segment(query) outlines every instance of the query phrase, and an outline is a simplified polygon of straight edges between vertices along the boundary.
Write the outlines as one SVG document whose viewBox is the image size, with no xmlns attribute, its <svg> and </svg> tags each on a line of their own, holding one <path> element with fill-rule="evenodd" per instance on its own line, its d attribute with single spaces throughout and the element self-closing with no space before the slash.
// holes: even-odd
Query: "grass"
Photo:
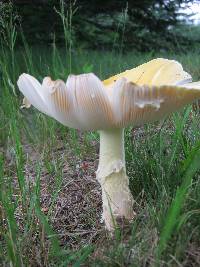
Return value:
<svg viewBox="0 0 200 267">
<path fill-rule="evenodd" d="M 2 47 L 0 57 L 1 78 L 0 83 L 0 215 L 0 262 L 2 266 L 144 266 L 200 266 L 200 260 L 200 126 L 199 108 L 192 110 L 191 106 L 158 123 L 149 124 L 136 129 L 128 128 L 125 133 L 125 142 L 127 169 L 130 180 L 130 187 L 136 201 L 135 208 L 137 214 L 129 232 L 117 232 L 113 237 L 109 237 L 100 222 L 101 212 L 100 188 L 95 178 L 95 173 L 98 163 L 99 135 L 95 132 L 83 133 L 63 126 L 32 108 L 28 110 L 19 109 L 23 98 L 18 91 L 16 84 L 17 77 L 24 71 L 36 76 L 40 81 L 45 75 L 66 80 L 69 73 L 68 56 L 65 49 L 54 47 L 30 47 L 24 42 L 25 46 L 16 50 L 10 56 L 10 51 Z M 195 80 L 200 79 L 200 58 L 197 51 L 176 55 L 172 53 L 141 53 L 135 52 L 117 55 L 113 52 L 87 51 L 71 48 L 70 67 L 73 73 L 94 72 L 102 79 L 112 74 L 137 65 L 156 57 L 165 57 L 179 60 L 187 71 L 191 73 Z"/>
</svg>

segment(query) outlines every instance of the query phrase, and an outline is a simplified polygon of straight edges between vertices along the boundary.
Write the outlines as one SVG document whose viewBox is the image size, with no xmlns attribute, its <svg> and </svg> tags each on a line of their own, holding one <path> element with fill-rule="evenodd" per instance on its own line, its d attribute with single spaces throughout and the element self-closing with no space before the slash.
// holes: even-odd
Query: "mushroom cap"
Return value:
<svg viewBox="0 0 200 267">
<path fill-rule="evenodd" d="M 100 130 L 110 128 L 117 128 L 129 126 L 129 125 L 138 126 L 148 122 L 158 120 L 192 102 L 200 97 L 200 82 L 191 83 L 191 76 L 183 70 L 181 64 L 173 60 L 159 58 L 150 61 L 133 69 L 131 69 L 102 81 L 92 73 L 77 75 L 70 75 L 65 83 L 61 80 L 52 81 L 50 77 L 45 77 L 41 85 L 34 77 L 27 74 L 22 74 L 19 78 L 17 83 L 20 90 L 25 96 L 24 104 L 27 108 L 31 104 L 40 111 L 54 118 L 63 124 L 70 127 L 83 130 Z"/>
</svg>

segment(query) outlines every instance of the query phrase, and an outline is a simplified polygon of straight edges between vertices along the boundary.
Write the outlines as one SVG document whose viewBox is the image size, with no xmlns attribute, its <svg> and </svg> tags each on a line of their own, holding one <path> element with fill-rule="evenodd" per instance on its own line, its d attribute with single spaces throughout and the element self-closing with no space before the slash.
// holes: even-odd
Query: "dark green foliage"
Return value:
<svg viewBox="0 0 200 267">
<path fill-rule="evenodd" d="M 144 50 L 149 51 L 153 49 L 167 49 L 180 46 L 184 47 L 190 44 L 192 37 L 183 35 L 181 31 L 175 31 L 182 22 L 178 19 L 180 5 L 192 1 L 182 0 L 178 0 L 174 1 L 170 0 L 132 0 L 127 1 L 121 0 L 115 1 L 111 0 L 107 1 L 94 0 L 90 1 L 84 0 L 66 0 L 64 6 L 66 17 L 69 17 L 70 10 L 77 9 L 73 16 L 72 21 L 73 37 L 76 41 L 76 45 L 88 48 L 117 49 L 122 50 L 123 48 L 130 49 Z M 15 9 L 20 16 L 21 20 L 21 24 L 25 35 L 29 42 L 37 44 L 39 43 L 52 44 L 55 40 L 57 44 L 65 44 L 65 39 L 63 32 L 63 27 L 61 19 L 56 11 L 60 11 L 61 1 L 55 0 L 47 1 L 43 0 L 37 1 L 22 1 L 18 0 L 14 2 Z"/>
</svg>

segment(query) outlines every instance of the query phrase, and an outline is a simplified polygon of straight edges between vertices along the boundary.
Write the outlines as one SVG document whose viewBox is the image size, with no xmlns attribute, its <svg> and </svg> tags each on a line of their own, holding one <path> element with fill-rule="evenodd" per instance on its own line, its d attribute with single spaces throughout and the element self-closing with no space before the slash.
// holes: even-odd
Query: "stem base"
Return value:
<svg viewBox="0 0 200 267">
<path fill-rule="evenodd" d="M 99 166 L 97 172 L 97 179 L 101 185 L 102 191 L 103 213 L 103 217 L 107 229 L 112 231 L 117 224 L 118 221 L 128 221 L 132 220 L 135 214 L 133 210 L 133 203 L 134 201 L 129 188 L 129 181 L 126 172 L 124 150 L 124 133 L 123 129 L 116 129 L 114 130 L 108 130 L 100 132 L 100 153 Z"/>
</svg>

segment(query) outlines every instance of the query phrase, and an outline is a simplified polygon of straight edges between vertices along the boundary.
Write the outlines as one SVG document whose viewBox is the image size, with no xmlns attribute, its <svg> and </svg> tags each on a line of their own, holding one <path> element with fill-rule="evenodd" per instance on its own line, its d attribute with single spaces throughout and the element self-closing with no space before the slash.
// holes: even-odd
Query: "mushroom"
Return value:
<svg viewBox="0 0 200 267">
<path fill-rule="evenodd" d="M 99 164 L 96 176 L 101 186 L 102 192 L 103 214 L 103 219 L 108 230 L 112 231 L 119 221 L 131 221 L 135 214 L 133 210 L 134 200 L 129 188 L 129 180 L 126 173 L 124 146 L 124 128 L 128 126 L 139 126 L 149 122 L 156 121 L 192 102 L 200 97 L 200 82 L 191 83 L 192 79 L 190 75 L 184 71 L 180 63 L 173 60 L 158 58 L 137 67 L 114 76 L 106 80 L 102 81 L 92 73 L 77 75 L 70 75 L 67 80 L 66 84 L 61 80 L 52 81 L 49 77 L 45 77 L 41 85 L 34 77 L 27 74 L 22 74 L 17 83 L 20 90 L 25 97 L 24 104 L 28 108 L 31 104 L 40 111 L 54 118 L 61 123 L 69 127 L 81 130 L 99 130 L 100 136 L 100 149 Z"/>
</svg>

